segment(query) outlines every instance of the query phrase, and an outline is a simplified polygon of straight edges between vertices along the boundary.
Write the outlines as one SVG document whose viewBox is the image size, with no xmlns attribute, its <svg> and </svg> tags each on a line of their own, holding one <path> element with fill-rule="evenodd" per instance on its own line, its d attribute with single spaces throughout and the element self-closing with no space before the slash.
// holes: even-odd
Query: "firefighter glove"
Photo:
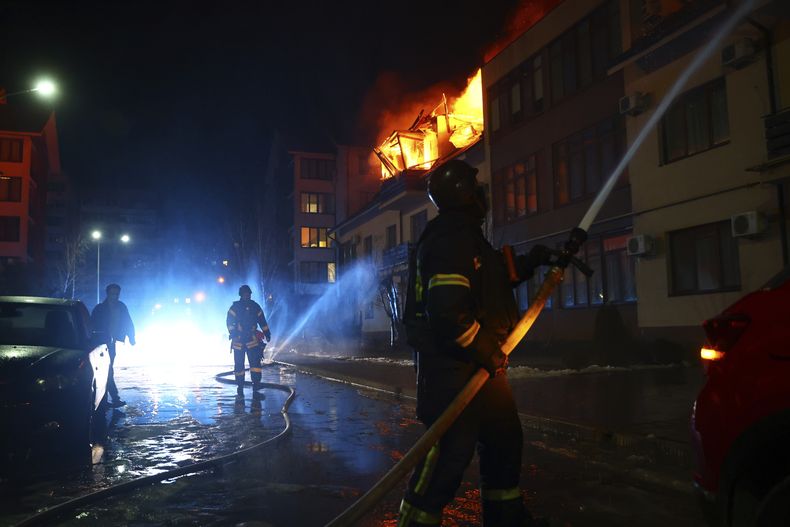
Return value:
<svg viewBox="0 0 790 527">
<path fill-rule="evenodd" d="M 504 373 L 508 362 L 508 356 L 502 352 L 498 341 L 492 333 L 482 327 L 471 344 L 473 360 L 487 370 L 492 377 Z"/>
<path fill-rule="evenodd" d="M 533 275 L 536 268 L 542 265 L 551 265 L 552 251 L 547 247 L 537 243 L 530 251 L 527 255 L 519 255 L 516 259 L 517 272 L 522 280 L 530 279 Z"/>
</svg>

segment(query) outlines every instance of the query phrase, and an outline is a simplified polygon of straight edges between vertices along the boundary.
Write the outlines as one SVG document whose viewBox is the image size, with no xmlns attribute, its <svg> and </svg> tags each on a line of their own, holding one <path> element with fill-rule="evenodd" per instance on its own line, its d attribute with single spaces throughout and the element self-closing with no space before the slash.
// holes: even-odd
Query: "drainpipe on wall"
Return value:
<svg viewBox="0 0 790 527">
<path fill-rule="evenodd" d="M 765 50 L 766 72 L 768 85 L 769 105 L 770 115 L 776 114 L 778 105 L 775 87 L 775 83 L 773 61 L 773 40 L 771 32 L 768 28 L 750 18 L 746 18 L 748 22 L 762 33 L 765 44 Z M 779 221 L 782 253 L 782 261 L 784 268 L 790 264 L 790 257 L 788 247 L 787 224 L 786 207 L 784 193 L 784 183 L 780 181 L 775 183 L 777 194 L 777 204 L 779 211 L 780 223 Z"/>
</svg>

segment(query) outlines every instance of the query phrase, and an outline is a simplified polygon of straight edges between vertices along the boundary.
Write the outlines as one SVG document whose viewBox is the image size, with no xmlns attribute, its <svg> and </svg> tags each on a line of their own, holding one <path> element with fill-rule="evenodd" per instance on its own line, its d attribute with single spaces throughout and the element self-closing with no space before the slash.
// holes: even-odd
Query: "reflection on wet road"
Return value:
<svg viewBox="0 0 790 527">
<path fill-rule="evenodd" d="M 294 386 L 298 395 L 288 411 L 293 423 L 293 436 L 272 447 L 254 451 L 215 471 L 181 477 L 99 502 L 64 521 L 62 525 L 234 525 L 246 522 L 274 526 L 321 526 L 334 518 L 377 481 L 415 442 L 423 427 L 413 419 L 412 403 L 299 373 L 277 364 L 264 368 L 264 381 Z M 116 375 L 122 396 L 129 404 L 120 411 L 108 412 L 103 461 L 84 474 L 57 477 L 51 476 L 8 490 L 0 502 L 0 525 L 12 525 L 39 509 L 109 485 L 249 447 L 278 433 L 285 425 L 280 410 L 287 394 L 267 389 L 263 400 L 252 399 L 249 387 L 244 398 L 236 398 L 234 386 L 219 384 L 213 377 L 228 366 L 188 366 L 161 364 L 154 368 L 140 364 L 120 366 Z M 599 447 L 558 440 L 530 430 L 526 433 L 522 486 L 534 511 L 562 526 L 664 525 L 671 521 L 676 527 L 697 525 L 699 517 L 692 496 L 653 489 L 641 489 L 601 468 L 607 461 Z M 467 526 L 480 524 L 476 465 L 471 466 L 444 525 Z M 361 526 L 393 526 L 403 487 L 397 486 Z"/>
</svg>

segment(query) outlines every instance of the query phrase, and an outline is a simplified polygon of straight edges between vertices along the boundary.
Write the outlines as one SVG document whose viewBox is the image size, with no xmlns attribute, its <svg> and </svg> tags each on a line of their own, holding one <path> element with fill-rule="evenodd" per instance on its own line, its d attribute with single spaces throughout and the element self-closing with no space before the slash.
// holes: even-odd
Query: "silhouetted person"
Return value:
<svg viewBox="0 0 790 527">
<path fill-rule="evenodd" d="M 119 300 L 121 288 L 118 284 L 109 284 L 106 288 L 106 297 L 104 301 L 96 306 L 91 315 L 92 324 L 94 331 L 101 332 L 106 338 L 110 359 L 110 363 L 107 390 L 111 399 L 110 406 L 114 408 L 123 407 L 126 403 L 120 399 L 114 377 L 114 362 L 116 354 L 116 341 L 124 342 L 128 336 L 129 344 L 134 346 L 136 342 L 135 337 L 135 328 L 126 305 Z"/>
<path fill-rule="evenodd" d="M 430 173 L 428 188 L 430 200 L 438 207 L 439 215 L 428 223 L 409 262 L 409 281 L 404 319 L 409 343 L 417 353 L 417 416 L 428 428 L 435 422 L 478 369 L 484 367 L 491 376 L 449 429 L 414 470 L 400 508 L 399 527 L 441 525 L 443 509 L 454 497 L 464 473 L 476 450 L 479 455 L 483 524 L 487 526 L 512 527 L 534 524 L 524 505 L 519 485 L 522 457 L 522 430 L 516 406 L 506 374 L 507 358 L 499 346 L 519 320 L 511 282 L 502 253 L 493 249 L 483 235 L 481 228 L 487 209 L 483 189 L 476 179 L 477 170 L 460 160 L 451 160 Z M 537 245 L 526 255 L 515 260 L 519 282 L 530 278 L 537 266 L 547 264 L 550 254 L 547 248 Z"/>
</svg>

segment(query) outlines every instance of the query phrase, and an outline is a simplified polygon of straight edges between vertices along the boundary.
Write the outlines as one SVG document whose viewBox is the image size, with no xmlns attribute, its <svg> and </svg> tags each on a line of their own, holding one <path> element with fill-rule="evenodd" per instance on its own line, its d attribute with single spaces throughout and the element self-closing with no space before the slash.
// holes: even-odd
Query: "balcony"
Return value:
<svg viewBox="0 0 790 527">
<path fill-rule="evenodd" d="M 406 170 L 395 176 L 382 181 L 379 193 L 379 199 L 382 209 L 394 209 L 394 210 L 413 207 L 421 201 L 427 201 L 427 182 L 425 178 L 426 170 Z"/>
<path fill-rule="evenodd" d="M 764 119 L 766 143 L 767 152 L 769 160 L 790 154 L 790 107 L 776 113 L 768 115 Z"/>
<path fill-rule="evenodd" d="M 386 268 L 394 267 L 408 264 L 408 259 L 410 250 L 413 246 L 413 243 L 405 242 L 383 251 L 381 267 Z"/>
</svg>

